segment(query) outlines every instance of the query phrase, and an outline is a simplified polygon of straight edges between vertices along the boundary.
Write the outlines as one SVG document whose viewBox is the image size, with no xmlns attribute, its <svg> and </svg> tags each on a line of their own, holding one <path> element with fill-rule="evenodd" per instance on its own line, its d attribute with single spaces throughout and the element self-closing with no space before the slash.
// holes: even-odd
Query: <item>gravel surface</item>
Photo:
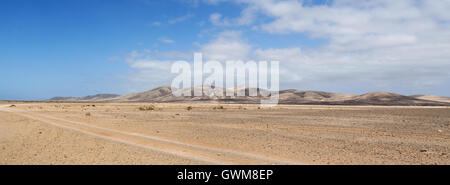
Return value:
<svg viewBox="0 0 450 185">
<path fill-rule="evenodd" d="M 24 103 L 17 102 L 12 107 L 11 102 L 2 104 L 0 110 L 0 164 L 446 164 L 450 164 L 450 107 L 403 107 L 373 106 L 294 106 L 260 107 L 256 105 L 230 105 L 183 103 Z M 153 110 L 138 109 L 144 106 L 151 106 Z M 186 110 L 190 105 L 192 110 Z"/>
</svg>

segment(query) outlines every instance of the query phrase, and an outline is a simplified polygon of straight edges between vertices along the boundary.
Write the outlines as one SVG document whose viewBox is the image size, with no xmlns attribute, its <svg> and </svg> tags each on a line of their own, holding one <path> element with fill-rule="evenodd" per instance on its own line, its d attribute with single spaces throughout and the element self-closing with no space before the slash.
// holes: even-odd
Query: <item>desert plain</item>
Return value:
<svg viewBox="0 0 450 185">
<path fill-rule="evenodd" d="M 257 104 L 178 103 L 110 103 L 88 102 L 77 103 L 47 102 L 0 102 L 0 164 L 445 164 L 450 165 L 450 106 L 372 106 L 310 105 L 280 105 L 273 107 L 262 107 Z"/>
</svg>

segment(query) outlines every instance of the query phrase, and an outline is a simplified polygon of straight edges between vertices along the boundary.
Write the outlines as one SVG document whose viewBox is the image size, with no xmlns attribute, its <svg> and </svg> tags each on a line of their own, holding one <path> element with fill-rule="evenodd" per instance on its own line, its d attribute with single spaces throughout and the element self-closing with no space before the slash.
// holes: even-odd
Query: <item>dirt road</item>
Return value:
<svg viewBox="0 0 450 185">
<path fill-rule="evenodd" d="M 249 153 L 203 146 L 180 142 L 153 136 L 113 129 L 105 128 L 80 122 L 39 114 L 20 109 L 8 109 L 9 105 L 0 105 L 0 111 L 7 112 L 54 126 L 92 136 L 100 138 L 109 141 L 116 142 L 153 151 L 165 153 L 189 160 L 203 162 L 209 164 L 302 164 L 301 162 L 292 160 L 271 158 L 266 156 Z M 22 105 L 27 107 L 27 104 Z"/>
</svg>

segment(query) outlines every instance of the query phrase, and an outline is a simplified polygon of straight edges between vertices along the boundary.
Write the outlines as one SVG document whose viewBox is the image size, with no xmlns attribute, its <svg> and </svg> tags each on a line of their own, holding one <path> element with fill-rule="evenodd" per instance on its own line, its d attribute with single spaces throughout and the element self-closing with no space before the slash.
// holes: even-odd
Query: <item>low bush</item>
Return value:
<svg viewBox="0 0 450 185">
<path fill-rule="evenodd" d="M 224 107 L 222 106 L 216 106 L 218 107 L 213 107 L 213 110 L 222 109 L 223 111 Z"/>
<path fill-rule="evenodd" d="M 139 110 L 144 111 L 151 111 L 155 110 L 155 106 L 153 105 L 149 105 L 151 106 L 143 106 L 139 107 Z"/>
</svg>

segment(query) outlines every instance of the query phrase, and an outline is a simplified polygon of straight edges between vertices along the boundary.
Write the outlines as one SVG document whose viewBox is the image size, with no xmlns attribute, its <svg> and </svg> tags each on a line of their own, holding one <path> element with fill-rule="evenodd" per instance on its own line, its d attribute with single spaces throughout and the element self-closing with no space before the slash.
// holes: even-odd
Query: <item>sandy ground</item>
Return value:
<svg viewBox="0 0 450 185">
<path fill-rule="evenodd" d="M 446 164 L 450 164 L 450 107 L 404 107 L 360 106 L 294 106 L 260 107 L 256 105 L 228 105 L 185 103 L 166 103 L 162 104 L 138 103 L 38 103 L 2 102 L 0 106 L 0 164 Z M 139 110 L 139 107 L 154 105 L 154 110 Z M 192 110 L 187 110 L 187 106 L 192 106 Z"/>
</svg>

